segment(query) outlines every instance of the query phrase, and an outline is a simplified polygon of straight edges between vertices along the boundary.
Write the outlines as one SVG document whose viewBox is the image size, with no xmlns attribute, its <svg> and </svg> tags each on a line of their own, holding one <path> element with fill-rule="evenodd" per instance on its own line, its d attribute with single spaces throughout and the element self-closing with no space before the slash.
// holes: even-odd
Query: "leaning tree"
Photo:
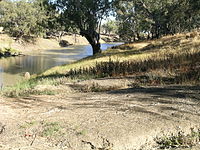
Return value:
<svg viewBox="0 0 200 150">
<path fill-rule="evenodd" d="M 66 24 L 71 23 L 75 25 L 80 31 L 80 35 L 85 37 L 91 45 L 93 49 L 93 55 L 101 52 L 100 45 L 100 34 L 97 30 L 100 28 L 102 19 L 108 16 L 111 8 L 112 0 L 59 0 L 55 1 L 56 4 L 60 10 L 62 17 L 63 15 L 63 19 L 67 19 L 71 22 L 66 22 Z"/>
</svg>

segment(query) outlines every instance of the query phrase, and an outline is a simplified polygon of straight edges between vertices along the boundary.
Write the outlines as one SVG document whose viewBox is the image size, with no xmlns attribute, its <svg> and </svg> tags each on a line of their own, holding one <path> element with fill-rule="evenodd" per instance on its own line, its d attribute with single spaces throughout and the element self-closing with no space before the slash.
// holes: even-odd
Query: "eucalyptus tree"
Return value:
<svg viewBox="0 0 200 150">
<path fill-rule="evenodd" d="M 38 5 L 33 1 L 26 1 L 22 0 L 18 1 L 12 1 L 6 0 L 8 1 L 1 1 L 0 4 L 0 25 L 4 27 L 4 30 L 12 36 L 19 38 L 26 36 L 39 36 L 44 31 L 42 25 L 42 23 L 46 18 L 45 12 L 43 11 L 39 5 Z"/>
<path fill-rule="evenodd" d="M 45 29 L 46 35 L 47 36 L 53 36 L 58 38 L 58 41 L 60 41 L 62 36 L 63 36 L 65 32 L 67 32 L 71 29 L 71 25 L 69 23 L 65 23 L 68 22 L 67 18 L 63 18 L 61 13 L 59 11 L 54 3 L 48 0 L 36 0 L 37 6 L 38 4 L 43 12 L 44 10 L 45 16 L 46 14 L 46 19 L 43 20 L 41 26 Z"/>
<path fill-rule="evenodd" d="M 84 36 L 88 41 L 92 47 L 93 49 L 93 54 L 96 54 L 101 52 L 99 39 L 100 41 L 100 35 L 98 31 L 96 31 L 100 28 L 102 19 L 108 16 L 111 9 L 111 6 L 113 1 L 111 0 L 57 0 L 56 3 L 58 8 L 60 9 L 61 15 L 69 20 L 66 24 L 74 24 L 80 31 L 80 35 Z"/>
<path fill-rule="evenodd" d="M 161 36 L 165 35 L 178 33 L 186 31 L 190 31 L 195 28 L 200 28 L 200 0 L 126 0 L 120 1 L 122 0 L 116 0 L 115 7 L 117 18 L 120 22 L 119 32 L 120 34 L 131 38 L 132 36 L 135 40 L 135 33 L 139 38 L 138 34 L 148 34 L 148 37 L 154 38 L 158 38 Z M 131 35 L 128 34 L 133 34 Z"/>
<path fill-rule="evenodd" d="M 135 32 L 134 15 L 134 8 L 133 1 L 116 1 L 115 4 L 116 18 L 119 23 L 118 33 L 121 39 L 123 39 L 123 40 L 131 42 Z"/>
</svg>

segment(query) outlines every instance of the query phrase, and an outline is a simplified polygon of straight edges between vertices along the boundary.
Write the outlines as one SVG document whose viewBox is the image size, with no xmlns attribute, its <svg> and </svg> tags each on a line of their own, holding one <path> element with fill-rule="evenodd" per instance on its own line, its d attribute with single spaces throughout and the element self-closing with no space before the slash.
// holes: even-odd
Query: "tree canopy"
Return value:
<svg viewBox="0 0 200 150">
<path fill-rule="evenodd" d="M 102 19 L 108 15 L 111 8 L 112 1 L 110 0 L 57 0 L 56 3 L 62 14 L 62 18 L 66 18 L 70 21 L 67 23 L 71 23 L 75 25 L 80 31 L 80 35 L 84 36 L 88 41 L 91 45 L 93 49 L 93 54 L 99 53 L 101 52 L 99 40 L 100 40 L 100 36 L 97 30 L 100 28 Z"/>
<path fill-rule="evenodd" d="M 46 18 L 45 12 L 37 5 L 33 2 L 19 1 L 2 1 L 0 7 L 0 26 L 3 26 L 5 31 L 9 33 L 12 36 L 17 37 L 21 37 L 27 35 L 27 36 L 36 35 L 40 35 L 43 29 L 42 26 L 42 24 Z"/>
<path fill-rule="evenodd" d="M 18 1 L 7 0 L 3 1 L 0 1 L 0 26 L 3 26 L 5 31 L 11 35 L 20 38 L 24 36 L 39 36 L 51 33 L 55 33 L 72 30 L 78 32 L 88 40 L 93 49 L 93 54 L 101 53 L 100 44 L 100 28 L 103 27 L 108 32 L 115 31 L 124 41 L 129 42 L 146 38 L 148 39 L 159 38 L 160 36 L 188 31 L 200 27 L 200 0 L 27 0 L 29 1 L 21 0 Z M 108 17 L 111 13 L 115 14 L 116 20 L 114 21 L 109 21 L 102 26 L 101 24 L 102 20 Z"/>
<path fill-rule="evenodd" d="M 173 34 L 188 31 L 190 31 L 195 28 L 198 28 L 200 24 L 200 8 L 199 10 L 200 4 L 200 0 L 130 0 L 117 0 L 115 3 L 115 8 L 117 19 L 120 25 L 119 28 L 119 32 L 120 36 L 126 40 L 132 41 L 140 38 L 141 33 L 146 34 L 148 38 L 158 38 L 163 35 Z"/>
</svg>

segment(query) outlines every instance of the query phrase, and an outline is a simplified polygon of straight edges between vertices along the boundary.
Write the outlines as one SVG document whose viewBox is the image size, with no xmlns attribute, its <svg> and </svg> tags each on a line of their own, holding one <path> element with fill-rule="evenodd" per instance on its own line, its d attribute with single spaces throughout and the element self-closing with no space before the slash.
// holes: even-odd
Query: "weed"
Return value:
<svg viewBox="0 0 200 150">
<path fill-rule="evenodd" d="M 47 90 L 40 91 L 34 90 L 28 94 L 41 95 L 54 95 L 58 93 L 55 91 L 49 90 L 45 89 Z"/>
<path fill-rule="evenodd" d="M 29 94 L 32 90 L 37 84 L 37 83 L 36 79 L 29 79 L 31 80 L 23 81 L 21 82 L 16 84 L 16 85 L 9 87 L 7 87 L 2 91 L 3 95 L 10 97 L 14 97 L 25 96 L 29 95 Z"/>
<path fill-rule="evenodd" d="M 31 127 L 37 124 L 37 122 L 36 121 L 33 121 L 29 122 L 24 123 L 26 124 L 20 125 L 20 128 L 22 128 L 26 129 Z"/>
<path fill-rule="evenodd" d="M 87 131 L 85 130 L 80 130 L 82 131 L 78 131 L 77 134 L 78 135 L 83 135 L 83 136 L 87 134 Z"/>
<path fill-rule="evenodd" d="M 1 94 L 8 97 L 14 97 L 29 96 L 30 94 L 41 95 L 45 94 L 46 95 L 55 95 L 56 93 L 56 92 L 49 89 L 46 89 L 42 91 L 40 90 L 35 90 L 34 88 L 38 85 L 54 85 L 56 84 L 56 80 L 51 79 L 47 78 L 32 78 L 29 80 L 25 80 L 14 85 L 15 86 L 7 87 L 1 91 Z"/>
<path fill-rule="evenodd" d="M 44 124 L 44 128 L 42 132 L 41 131 L 41 136 L 45 137 L 49 137 L 54 136 L 60 133 L 58 132 L 61 131 L 62 127 L 60 126 L 58 122 L 49 122 L 51 123 L 46 123 Z"/>
<path fill-rule="evenodd" d="M 191 147 L 195 145 L 199 144 L 200 140 L 200 132 L 199 128 L 196 132 L 192 127 L 191 130 L 189 134 L 185 134 L 183 131 L 179 131 L 178 134 L 171 134 L 170 136 L 164 135 L 163 137 L 157 138 L 155 140 L 157 144 L 158 144 L 160 149 L 178 148 L 186 148 Z"/>
</svg>

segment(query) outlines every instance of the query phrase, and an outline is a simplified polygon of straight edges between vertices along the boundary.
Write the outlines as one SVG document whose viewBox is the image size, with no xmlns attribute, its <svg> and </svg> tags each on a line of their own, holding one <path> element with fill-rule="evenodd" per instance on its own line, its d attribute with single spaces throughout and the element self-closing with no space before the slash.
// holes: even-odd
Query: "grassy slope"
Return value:
<svg viewBox="0 0 200 150">
<path fill-rule="evenodd" d="M 42 76 L 55 76 L 59 75 L 60 76 L 65 75 L 72 69 L 76 69 L 75 73 L 82 68 L 96 67 L 96 63 L 103 62 L 108 62 L 110 59 L 113 62 L 127 62 L 131 62 L 131 65 L 138 64 L 138 69 L 142 65 L 146 67 L 149 73 L 153 74 L 157 74 L 157 76 L 175 76 L 179 73 L 190 72 L 193 70 L 192 69 L 198 70 L 200 61 L 200 37 L 198 32 L 191 33 L 185 34 L 180 34 L 173 36 L 167 36 L 157 40 L 141 42 L 129 44 L 125 44 L 103 52 L 102 54 L 95 56 L 88 57 L 71 64 L 57 67 L 51 69 L 43 73 Z M 135 75 L 135 73 L 130 73 L 127 71 L 127 75 Z M 114 76 L 121 75 L 122 74 L 115 74 Z M 157 67 L 154 66 L 159 63 L 160 65 L 156 65 Z M 170 66 L 172 67 L 166 67 L 166 65 Z M 142 73 L 139 70 L 138 73 Z M 199 72 L 196 73 L 199 75 Z M 113 64 L 116 65 L 118 64 Z M 101 68 L 104 69 L 106 68 Z"/>
<path fill-rule="evenodd" d="M 195 84 L 199 84 L 200 80 L 200 73 L 199 69 L 200 61 L 200 37 L 198 32 L 191 33 L 183 34 L 178 34 L 174 36 L 167 36 L 157 40 L 147 41 L 121 45 L 103 52 L 104 53 L 94 56 L 92 56 L 82 59 L 71 64 L 60 66 L 55 67 L 45 72 L 36 78 L 26 81 L 22 84 L 19 84 L 6 91 L 7 95 L 13 96 L 18 95 L 22 95 L 19 93 L 30 93 L 30 89 L 32 89 L 39 84 L 58 84 L 62 83 L 62 79 L 66 77 L 66 75 L 72 75 L 77 78 L 88 79 L 96 77 L 119 76 L 130 76 L 134 78 L 140 84 L 151 85 L 166 84 L 181 84 L 186 83 Z M 114 69 L 109 67 L 118 68 L 118 72 L 110 73 L 106 74 L 104 69 L 108 69 L 109 72 Z M 134 66 L 134 72 L 130 70 L 130 66 Z M 98 70 L 99 76 L 96 76 L 95 70 Z M 95 72 L 95 74 L 91 74 L 91 72 Z M 117 66 L 118 64 L 121 68 Z M 88 77 L 87 72 L 89 75 Z"/>
</svg>

